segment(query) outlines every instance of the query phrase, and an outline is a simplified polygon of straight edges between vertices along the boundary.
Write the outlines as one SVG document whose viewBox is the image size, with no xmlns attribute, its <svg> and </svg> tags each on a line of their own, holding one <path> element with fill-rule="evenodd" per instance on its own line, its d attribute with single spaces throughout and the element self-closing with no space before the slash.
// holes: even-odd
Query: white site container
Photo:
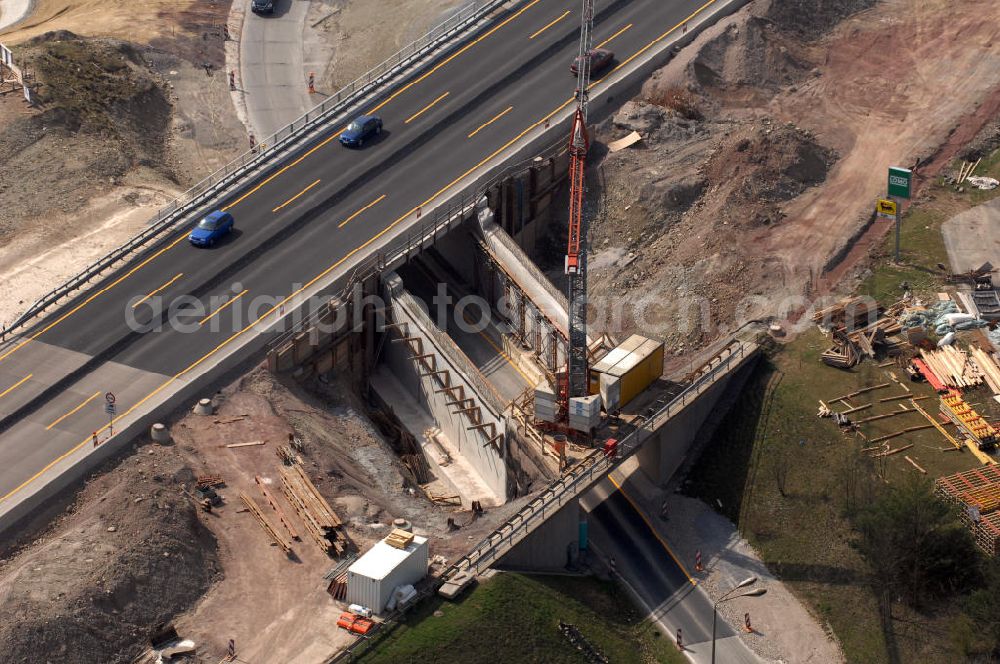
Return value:
<svg viewBox="0 0 1000 664">
<path fill-rule="evenodd" d="M 376 614 L 382 614 L 395 588 L 408 584 L 416 584 L 426 576 L 429 559 L 429 551 L 427 538 L 416 534 L 411 544 L 404 549 L 398 549 L 381 540 L 348 568 L 346 601 L 350 604 L 356 604 L 369 608 Z"/>
</svg>

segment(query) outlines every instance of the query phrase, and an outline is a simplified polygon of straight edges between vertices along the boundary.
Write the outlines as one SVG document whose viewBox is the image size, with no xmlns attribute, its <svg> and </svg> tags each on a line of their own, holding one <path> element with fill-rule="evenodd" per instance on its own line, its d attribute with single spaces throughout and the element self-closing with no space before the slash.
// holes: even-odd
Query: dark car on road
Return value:
<svg viewBox="0 0 1000 664">
<path fill-rule="evenodd" d="M 212 247 L 234 229 L 234 220 L 231 214 L 221 211 L 215 211 L 203 218 L 189 234 L 189 241 L 193 246 L 202 247 Z"/>
<path fill-rule="evenodd" d="M 588 52 L 588 56 L 590 60 L 590 69 L 591 75 L 596 75 L 610 66 L 614 59 L 614 53 L 605 49 L 593 49 Z M 579 73 L 579 57 L 576 57 L 570 68 L 572 74 L 576 77 Z"/>
<path fill-rule="evenodd" d="M 382 119 L 373 115 L 365 115 L 359 117 L 349 124 L 347 128 L 342 132 L 339 138 L 340 143 L 348 147 L 362 147 L 365 142 L 370 139 L 381 134 L 382 128 Z"/>
<path fill-rule="evenodd" d="M 273 0 L 251 0 L 251 8 L 254 13 L 263 14 L 271 14 L 274 10 Z"/>
</svg>

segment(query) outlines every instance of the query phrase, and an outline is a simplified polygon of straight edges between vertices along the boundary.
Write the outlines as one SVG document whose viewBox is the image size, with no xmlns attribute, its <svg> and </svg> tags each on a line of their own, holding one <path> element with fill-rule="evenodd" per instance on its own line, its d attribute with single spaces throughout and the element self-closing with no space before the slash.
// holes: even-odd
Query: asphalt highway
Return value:
<svg viewBox="0 0 1000 664">
<path fill-rule="evenodd" d="M 382 239 L 405 229 L 417 207 L 428 207 L 446 195 L 459 180 L 571 102 L 574 80 L 567 69 L 576 52 L 580 8 L 576 0 L 535 0 L 502 17 L 490 29 L 369 110 L 383 117 L 385 130 L 380 138 L 355 151 L 339 146 L 336 130 L 293 156 L 281 168 L 234 195 L 223 207 L 235 216 L 237 231 L 214 249 L 193 249 L 181 232 L 155 252 L 142 257 L 64 307 L 18 341 L 0 351 L 0 491 L 0 504 L 32 482 L 51 461 L 89 442 L 92 431 L 106 436 L 110 419 L 98 394 L 108 391 L 119 393 L 116 418 L 211 357 L 259 319 L 279 309 L 282 301 Z M 594 42 L 616 51 L 618 63 L 625 62 L 679 26 L 703 5 L 702 0 L 622 0 L 598 2 Z M 152 306 L 160 299 L 174 304 L 183 296 L 191 301 L 184 331 L 168 325 L 157 331 L 135 332 L 128 321 L 155 322 Z"/>
</svg>

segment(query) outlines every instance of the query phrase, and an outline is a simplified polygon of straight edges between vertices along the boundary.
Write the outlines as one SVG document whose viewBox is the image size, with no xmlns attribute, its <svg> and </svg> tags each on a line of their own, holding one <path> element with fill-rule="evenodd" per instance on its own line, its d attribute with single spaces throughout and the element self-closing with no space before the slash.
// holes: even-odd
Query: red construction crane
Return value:
<svg viewBox="0 0 1000 664">
<path fill-rule="evenodd" d="M 570 397 L 587 396 L 589 379 L 586 310 L 587 288 L 587 221 L 584 212 L 585 190 L 585 168 L 589 139 L 586 128 L 591 67 L 594 0 L 583 0 L 579 50 L 576 62 L 578 75 L 575 95 L 577 106 L 571 132 L 569 146 L 570 165 L 569 169 L 570 191 L 568 245 L 565 260 L 565 272 L 568 282 L 568 320 L 567 385 L 565 390 L 559 390 L 563 416 L 568 417 Z"/>
</svg>

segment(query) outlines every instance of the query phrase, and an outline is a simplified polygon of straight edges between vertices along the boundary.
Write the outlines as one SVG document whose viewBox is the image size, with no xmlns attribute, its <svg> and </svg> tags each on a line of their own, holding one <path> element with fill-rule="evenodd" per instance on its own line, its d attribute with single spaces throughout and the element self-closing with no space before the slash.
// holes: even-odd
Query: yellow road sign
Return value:
<svg viewBox="0 0 1000 664">
<path fill-rule="evenodd" d="M 878 199 L 876 208 L 878 216 L 889 217 L 895 217 L 897 210 L 897 204 L 893 201 L 885 199 Z"/>
</svg>

